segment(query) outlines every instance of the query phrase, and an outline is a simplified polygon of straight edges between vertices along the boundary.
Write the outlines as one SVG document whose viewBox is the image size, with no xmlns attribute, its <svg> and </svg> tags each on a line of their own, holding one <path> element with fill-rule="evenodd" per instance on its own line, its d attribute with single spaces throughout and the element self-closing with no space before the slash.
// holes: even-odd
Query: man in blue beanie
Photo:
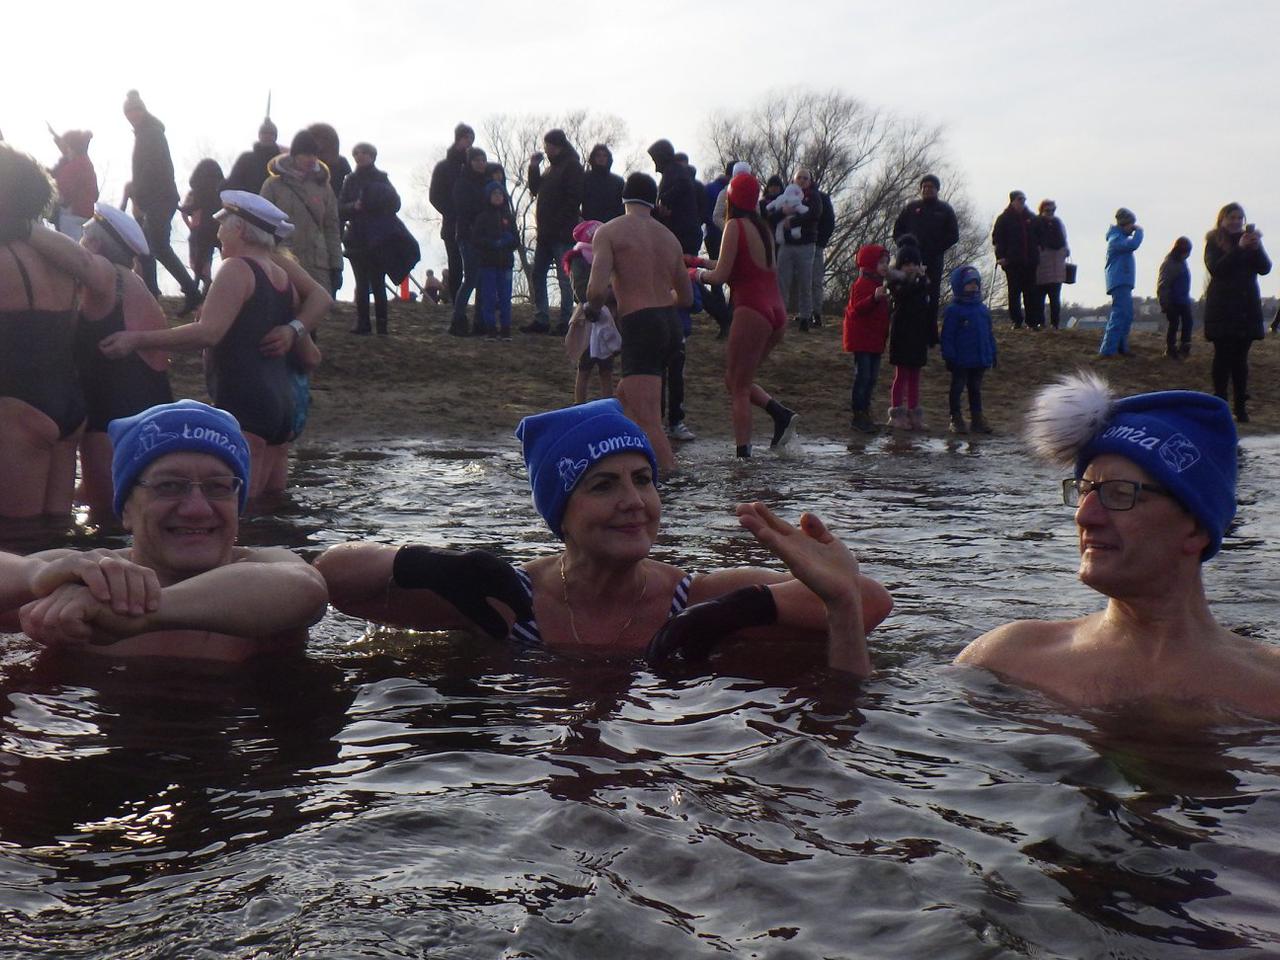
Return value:
<svg viewBox="0 0 1280 960">
<path fill-rule="evenodd" d="M 1214 621 L 1205 594 L 1200 567 L 1217 553 L 1236 509 L 1236 433 L 1227 403 L 1216 397 L 1188 391 L 1161 391 L 1115 400 L 1099 378 L 1085 373 L 1064 379 L 1038 394 L 1029 419 L 1029 439 L 1040 454 L 1075 467 L 1073 476 L 1063 481 L 1063 502 L 1076 508 L 1081 581 L 1109 599 L 1105 610 L 1070 621 L 1019 621 L 1000 626 L 970 643 L 956 661 L 989 669 L 1018 684 L 1036 687 L 1075 706 L 1106 707 L 1139 702 L 1202 706 L 1280 720 L 1280 648 L 1235 634 Z"/>
<path fill-rule="evenodd" d="M 307 627 L 325 614 L 328 593 L 320 574 L 286 548 L 237 548 L 238 517 L 246 502 L 250 468 L 248 445 L 235 418 L 226 412 L 192 400 L 181 400 L 109 423 L 113 451 L 114 510 L 132 537 L 132 546 L 119 550 L 52 550 L 26 557 L 0 555 L 0 616 L 48 646 L 102 651 L 117 655 L 146 655 L 235 662 L 261 654 L 301 650 Z"/>
</svg>

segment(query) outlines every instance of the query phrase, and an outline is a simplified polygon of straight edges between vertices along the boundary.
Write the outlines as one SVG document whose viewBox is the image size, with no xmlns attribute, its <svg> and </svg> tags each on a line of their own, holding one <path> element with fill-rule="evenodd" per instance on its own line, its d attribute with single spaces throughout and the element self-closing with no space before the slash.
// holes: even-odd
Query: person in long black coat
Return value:
<svg viewBox="0 0 1280 960">
<path fill-rule="evenodd" d="M 339 201 L 339 215 L 345 224 L 343 236 L 346 256 L 350 260 L 355 278 L 355 301 L 358 325 L 350 332 L 363 335 L 371 334 L 369 295 L 373 294 L 375 319 L 378 334 L 387 335 L 388 309 L 384 267 L 380 252 L 394 232 L 401 200 L 385 172 L 376 168 L 377 150 L 371 143 L 355 144 L 352 154 L 357 166 L 344 181 Z"/>
<path fill-rule="evenodd" d="M 1206 235 L 1204 259 L 1210 277 L 1204 298 L 1204 329 L 1206 339 L 1213 343 L 1212 377 L 1214 394 L 1227 401 L 1227 389 L 1231 385 L 1233 410 L 1237 422 L 1249 422 L 1246 404 L 1248 393 L 1248 355 L 1253 342 L 1264 337 L 1264 323 L 1257 277 L 1270 273 L 1271 263 L 1262 246 L 1261 233 L 1245 222 L 1245 212 L 1239 203 L 1229 203 L 1219 213 L 1216 227 Z"/>
</svg>

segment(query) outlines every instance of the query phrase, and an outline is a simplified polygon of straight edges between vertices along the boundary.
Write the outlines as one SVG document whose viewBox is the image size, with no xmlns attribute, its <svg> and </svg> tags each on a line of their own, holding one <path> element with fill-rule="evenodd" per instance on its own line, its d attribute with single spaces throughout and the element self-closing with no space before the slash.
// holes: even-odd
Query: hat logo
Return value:
<svg viewBox="0 0 1280 960">
<path fill-rule="evenodd" d="M 589 464 L 586 459 L 575 461 L 570 457 L 562 457 L 557 464 L 557 468 L 562 481 L 565 492 L 570 492 Z"/>
<path fill-rule="evenodd" d="M 153 421 L 143 425 L 138 438 L 138 448 L 134 456 L 135 460 L 144 456 L 158 447 L 178 439 L 178 435 L 162 431 L 159 424 Z"/>
<path fill-rule="evenodd" d="M 1193 466 L 1200 460 L 1201 454 L 1197 447 L 1186 437 L 1179 433 L 1169 438 L 1158 450 L 1159 455 L 1164 463 L 1176 472 L 1181 473 Z"/>
</svg>

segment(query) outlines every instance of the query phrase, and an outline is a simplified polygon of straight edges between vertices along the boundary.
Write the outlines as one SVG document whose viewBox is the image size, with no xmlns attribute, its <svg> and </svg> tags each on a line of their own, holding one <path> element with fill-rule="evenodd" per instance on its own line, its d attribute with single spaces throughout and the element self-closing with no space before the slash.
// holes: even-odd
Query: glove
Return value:
<svg viewBox="0 0 1280 960">
<path fill-rule="evenodd" d="M 331 268 L 331 287 L 334 292 L 342 288 L 344 271 L 341 267 Z"/>
<path fill-rule="evenodd" d="M 491 553 L 479 549 L 463 552 L 418 545 L 406 545 L 398 551 L 393 562 L 392 583 L 403 589 L 430 589 L 448 601 L 492 638 L 500 640 L 506 637 L 509 625 L 487 601 L 494 598 L 514 610 L 517 621 L 533 619 L 532 600 L 512 566 Z"/>
<path fill-rule="evenodd" d="M 712 600 L 690 606 L 664 624 L 651 639 L 646 652 L 646 660 L 652 664 L 666 660 L 678 654 L 687 660 L 704 660 L 719 641 L 737 631 L 748 627 L 774 624 L 777 619 L 777 607 L 771 590 L 766 585 L 757 585 L 737 590 Z"/>
</svg>

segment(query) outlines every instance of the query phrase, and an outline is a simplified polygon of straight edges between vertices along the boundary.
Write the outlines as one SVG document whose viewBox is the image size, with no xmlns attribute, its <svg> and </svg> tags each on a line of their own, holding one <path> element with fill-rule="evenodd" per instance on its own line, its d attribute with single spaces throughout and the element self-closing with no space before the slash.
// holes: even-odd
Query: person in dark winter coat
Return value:
<svg viewBox="0 0 1280 960">
<path fill-rule="evenodd" d="M 944 314 L 940 340 L 942 356 L 951 375 L 949 402 L 952 433 L 966 434 L 970 431 L 963 418 L 961 399 L 967 389 L 973 431 L 991 434 L 992 429 L 983 414 L 981 387 L 986 369 L 994 367 L 997 361 L 997 349 L 990 313 L 982 301 L 980 272 L 973 265 L 965 265 L 954 270 L 951 276 L 952 298 Z"/>
<path fill-rule="evenodd" d="M 193 275 L 198 283 L 202 283 L 206 292 L 211 282 L 211 267 L 213 251 L 220 246 L 217 237 L 219 224 L 213 217 L 222 207 L 220 192 L 227 188 L 222 169 L 215 159 L 205 158 L 196 165 L 189 180 L 190 189 L 179 209 L 188 230 L 189 261 Z"/>
<path fill-rule="evenodd" d="M 891 389 L 891 406 L 889 412 L 889 425 L 898 429 L 924 430 L 925 426 L 920 399 L 920 374 L 927 361 L 929 348 L 938 342 L 937 326 L 932 311 L 928 280 L 922 264 L 922 255 L 912 236 L 908 234 L 900 238 L 894 265 L 897 269 L 888 282 L 890 298 L 890 314 L 889 361 L 896 367 Z"/>
<path fill-rule="evenodd" d="M 466 123 L 459 123 L 454 129 L 454 140 L 443 159 L 438 162 L 433 169 L 429 186 L 429 201 L 441 218 L 441 236 L 446 250 L 449 298 L 454 300 L 463 278 L 463 270 L 453 210 L 453 188 L 466 163 L 466 154 L 473 144 L 475 137 L 474 130 Z"/>
<path fill-rule="evenodd" d="M 571 279 L 562 266 L 563 257 L 573 247 L 572 230 L 579 221 L 583 194 L 584 172 L 578 156 L 561 129 L 551 129 L 544 135 L 543 144 L 547 166 L 544 172 L 542 165 L 544 154 L 536 152 L 530 158 L 527 180 L 529 192 L 536 197 L 535 222 L 537 230 L 531 280 L 534 303 L 534 322 L 521 329 L 527 333 L 545 333 L 550 331 L 547 271 L 554 267 L 558 278 L 560 295 L 560 320 L 555 332 L 562 335 L 567 330 L 574 303 Z"/>
<path fill-rule="evenodd" d="M 808 323 L 814 327 L 822 325 L 822 309 L 825 298 L 825 250 L 835 230 L 835 216 L 833 203 L 829 195 L 814 186 L 815 202 L 820 202 L 822 206 L 815 229 L 815 241 L 814 260 L 811 278 L 811 294 L 812 316 Z M 805 318 L 801 318 L 801 329 L 805 329 Z"/>
<path fill-rule="evenodd" d="M 310 125 L 305 129 L 315 138 L 319 150 L 318 157 L 328 167 L 330 175 L 330 185 L 336 199 L 340 198 L 342 185 L 352 172 L 351 164 L 341 152 L 339 135 L 334 127 L 328 123 L 318 122 Z"/>
<path fill-rule="evenodd" d="M 133 205 L 135 218 L 143 228 L 150 252 L 149 256 L 139 258 L 139 272 L 151 293 L 158 298 L 159 290 L 156 278 L 156 261 L 160 262 L 181 286 L 185 299 L 180 315 L 188 314 L 202 301 L 197 285 L 173 250 L 170 241 L 171 224 L 179 204 L 173 165 L 163 124 L 147 110 L 137 91 L 129 90 L 124 106 L 124 115 L 134 129 L 135 140 L 132 161 L 132 179 L 125 189 Z"/>
<path fill-rule="evenodd" d="M 1192 248 L 1192 241 L 1186 237 L 1179 237 L 1162 263 L 1158 274 L 1156 297 L 1168 323 L 1165 357 L 1176 360 L 1184 359 L 1190 354 L 1193 323 L 1191 288 L 1191 279 L 1188 261 Z"/>
<path fill-rule="evenodd" d="M 920 197 L 907 204 L 896 219 L 893 232 L 895 242 L 908 233 L 917 239 L 930 285 L 930 294 L 935 320 L 940 308 L 940 295 L 943 278 L 945 253 L 959 241 L 958 221 L 952 207 L 939 199 L 940 179 L 930 172 L 922 177 L 919 185 Z"/>
<path fill-rule="evenodd" d="M 1253 343 L 1265 336 L 1258 277 L 1270 273 L 1271 263 L 1261 244 L 1261 233 L 1245 222 L 1245 210 L 1237 203 L 1230 203 L 1219 212 L 1216 228 L 1207 235 L 1205 243 L 1205 264 L 1210 277 L 1204 298 L 1204 335 L 1214 346 L 1212 366 L 1213 392 L 1226 401 L 1228 385 L 1232 388 L 1233 412 L 1238 423 L 1249 422 L 1246 404 L 1248 393 L 1248 354 Z"/>
<path fill-rule="evenodd" d="M 1070 252 L 1063 223 L 1056 215 L 1056 204 L 1052 199 L 1041 200 L 1034 223 L 1034 235 L 1039 252 L 1036 273 L 1036 311 L 1027 320 L 1043 328 L 1045 320 L 1045 299 L 1049 300 L 1051 328 L 1055 330 L 1060 329 L 1061 299 L 1061 288 L 1066 278 L 1066 265 Z"/>
<path fill-rule="evenodd" d="M 714 213 L 725 200 L 721 197 L 732 177 L 736 161 L 728 161 L 723 172 L 705 185 L 706 208 L 708 212 L 704 218 L 704 241 L 707 257 L 711 260 L 717 260 L 720 256 L 721 242 L 723 234 L 723 220 L 717 225 Z M 714 284 L 702 288 L 703 307 L 717 323 L 719 330 L 717 339 L 727 339 L 732 317 L 732 312 L 725 297 L 723 284 Z"/>
<path fill-rule="evenodd" d="M 462 262 L 462 280 L 453 301 L 452 318 L 449 333 L 456 336 L 465 336 L 481 332 L 478 322 L 469 331 L 465 310 L 478 282 L 478 267 L 471 242 L 471 231 L 476 217 L 484 208 L 484 186 L 489 181 L 487 156 L 481 148 L 472 147 L 467 152 L 467 164 L 453 185 L 452 210 L 457 242 Z"/>
<path fill-rule="evenodd" d="M 1020 190 L 1010 192 L 1010 203 L 995 221 L 992 236 L 997 264 L 1005 271 L 1008 290 L 1008 308 L 1013 328 L 1023 328 L 1025 307 L 1025 321 L 1034 327 L 1035 272 L 1038 264 L 1039 252 L 1034 233 L 1033 216 L 1027 207 L 1025 194 Z"/>
<path fill-rule="evenodd" d="M 491 339 L 511 339 L 511 302 L 514 253 L 519 241 L 514 218 L 503 182 L 489 179 L 483 186 L 484 209 L 476 215 L 472 228 L 470 240 L 477 266 L 479 331 Z"/>
<path fill-rule="evenodd" d="M 357 313 L 357 326 L 350 331 L 361 336 L 371 333 L 369 298 L 371 292 L 374 300 L 374 315 L 378 334 L 387 335 L 388 310 L 385 272 L 380 251 L 393 234 L 401 201 L 386 173 L 375 166 L 377 151 L 372 144 L 362 142 L 355 145 L 352 152 L 356 165 L 352 173 L 345 178 L 339 200 L 339 215 L 344 224 L 343 236 L 346 256 L 351 263 L 355 279 L 354 297 Z"/>
<path fill-rule="evenodd" d="M 258 138 L 250 150 L 243 153 L 237 158 L 226 181 L 226 189 L 234 189 L 254 193 L 259 193 L 268 176 L 267 166 L 272 159 L 284 150 L 278 143 L 278 128 L 269 118 L 265 118 L 258 130 Z"/>
<path fill-rule="evenodd" d="M 675 235 L 686 255 L 696 256 L 702 247 L 702 218 L 700 214 L 702 203 L 696 195 L 696 188 L 687 164 L 677 160 L 674 148 L 669 140 L 662 139 L 649 146 L 648 152 L 660 177 L 658 203 L 655 212 L 656 218 Z"/>
<path fill-rule="evenodd" d="M 622 194 L 624 182 L 622 177 L 611 172 L 613 156 L 606 144 L 598 143 L 592 148 L 583 180 L 581 211 L 581 219 L 585 221 L 594 220 L 604 223 L 623 214 Z"/>
</svg>

